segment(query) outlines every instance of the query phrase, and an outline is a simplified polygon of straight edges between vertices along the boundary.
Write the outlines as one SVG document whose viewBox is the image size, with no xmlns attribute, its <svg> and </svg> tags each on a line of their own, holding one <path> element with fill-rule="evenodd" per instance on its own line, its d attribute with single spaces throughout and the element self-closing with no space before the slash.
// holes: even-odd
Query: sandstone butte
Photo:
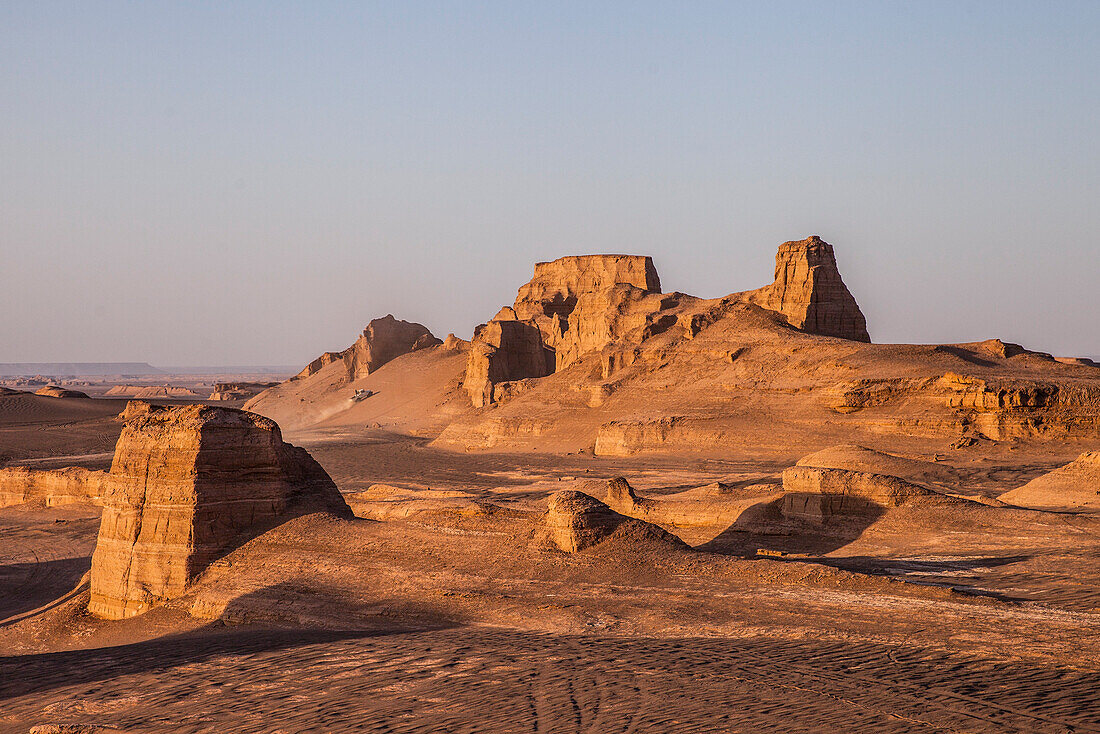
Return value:
<svg viewBox="0 0 1100 734">
<path fill-rule="evenodd" d="M 354 344 L 341 352 L 327 352 L 314 360 L 292 379 L 296 380 L 312 376 L 329 364 L 342 360 L 346 367 L 346 381 L 352 381 L 369 374 L 398 356 L 442 343 L 427 328 L 420 324 L 395 319 L 391 314 L 371 321 Z"/>
<path fill-rule="evenodd" d="M 100 617 L 118 619 L 139 614 L 161 602 L 181 594 L 191 580 L 240 541 L 242 534 L 259 531 L 291 515 L 319 511 L 350 517 L 350 511 L 327 473 L 303 450 L 283 442 L 279 428 L 272 420 L 239 410 L 198 405 L 166 408 L 131 402 L 123 415 L 125 422 L 112 463 L 100 529 L 92 560 L 90 612 Z"/>
<path fill-rule="evenodd" d="M 103 515 L 92 560 L 89 611 L 106 619 L 119 619 L 139 614 L 182 593 L 190 582 L 210 564 L 249 536 L 295 516 L 318 511 L 349 518 L 352 514 L 329 476 L 304 450 L 283 442 L 279 426 L 269 419 L 240 410 L 206 406 L 158 407 L 131 401 L 122 415 L 125 422 L 109 472 L 73 468 L 47 471 L 18 468 L 0 469 L 0 506 L 35 501 L 50 505 L 84 501 L 103 505 Z"/>
<path fill-rule="evenodd" d="M 489 322 L 476 329 L 463 382 L 475 408 L 496 402 L 507 394 L 496 392 L 499 383 L 542 377 L 568 367 L 585 355 L 600 351 L 631 335 L 636 342 L 665 330 L 677 321 L 676 316 L 654 319 L 655 314 L 692 297 L 677 293 L 662 297 L 660 279 L 650 257 L 626 255 L 591 255 L 567 257 L 536 264 L 533 279 L 519 289 L 513 307 L 505 307 Z M 750 302 L 782 315 L 791 326 L 809 333 L 870 343 L 864 316 L 840 276 L 832 246 L 814 235 L 805 240 L 782 244 L 777 254 L 774 283 L 761 289 L 731 296 L 731 300 Z M 700 328 L 703 318 L 687 328 Z"/>
</svg>

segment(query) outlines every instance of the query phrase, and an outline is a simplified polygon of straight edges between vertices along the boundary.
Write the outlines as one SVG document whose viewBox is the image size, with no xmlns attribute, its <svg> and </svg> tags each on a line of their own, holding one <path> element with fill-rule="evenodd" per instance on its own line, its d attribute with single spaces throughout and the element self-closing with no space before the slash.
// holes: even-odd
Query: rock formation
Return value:
<svg viewBox="0 0 1100 734">
<path fill-rule="evenodd" d="M 1025 485 L 1001 495 L 999 499 L 1003 502 L 1018 506 L 1036 509 L 1074 511 L 1100 511 L 1100 452 L 1086 452 L 1068 464 L 1032 480 Z"/>
<path fill-rule="evenodd" d="M 395 319 L 391 314 L 371 321 L 354 345 L 341 352 L 327 352 L 313 361 L 292 379 L 299 379 L 311 376 L 333 362 L 343 361 L 347 370 L 347 381 L 352 381 L 368 374 L 400 355 L 442 343 L 424 325 Z"/>
<path fill-rule="evenodd" d="M 86 502 L 100 505 L 111 477 L 107 472 L 90 470 L 78 467 L 53 470 L 38 470 L 22 467 L 0 468 L 0 507 L 25 503 L 42 503 L 49 506 Z"/>
<path fill-rule="evenodd" d="M 788 493 L 783 497 L 782 512 L 785 516 L 795 516 L 819 521 L 833 515 L 862 514 L 870 504 L 887 508 L 903 506 L 915 501 L 947 498 L 931 489 L 911 483 L 894 476 L 857 471 L 800 466 L 787 468 L 783 473 L 783 489 Z"/>
<path fill-rule="evenodd" d="M 661 307 L 658 301 L 645 299 L 652 294 L 660 294 L 660 281 L 650 257 L 623 255 L 588 255 L 567 257 L 536 264 L 533 279 L 520 288 L 513 306 L 502 308 L 494 318 L 475 332 L 464 383 L 474 405 L 480 407 L 499 400 L 494 387 L 500 383 L 544 376 L 567 367 L 583 355 L 604 349 L 629 331 L 646 327 L 648 316 Z"/>
<path fill-rule="evenodd" d="M 79 398 L 88 399 L 90 396 L 83 392 L 64 388 L 54 385 L 48 385 L 41 388 L 34 393 L 37 395 L 58 398 Z"/>
<path fill-rule="evenodd" d="M 350 517 L 350 511 L 326 472 L 303 450 L 284 443 L 277 425 L 264 417 L 238 410 L 197 405 L 167 408 L 132 402 L 123 414 L 126 422 L 116 448 L 100 531 L 92 560 L 90 612 L 105 618 L 118 619 L 142 613 L 157 603 L 179 595 L 193 578 L 240 540 L 242 534 L 294 514 L 320 510 Z"/>
<path fill-rule="evenodd" d="M 584 493 L 571 490 L 558 491 L 550 497 L 545 522 L 552 540 L 559 549 L 571 553 L 584 550 L 617 535 L 637 540 L 644 539 L 654 540 L 677 547 L 687 547 L 683 542 L 655 525 L 627 517 L 612 510 L 604 503 Z"/>
<path fill-rule="evenodd" d="M 186 388 L 168 385 L 151 386 L 133 385 L 116 385 L 108 390 L 105 395 L 111 397 L 125 397 L 144 400 L 155 399 L 194 398 L 201 397 L 198 393 Z"/>
<path fill-rule="evenodd" d="M 590 354 L 609 350 L 610 372 L 621 362 L 631 362 L 640 343 L 676 327 L 676 333 L 690 340 L 738 303 L 750 303 L 780 314 L 790 325 L 809 333 L 869 342 L 865 319 L 840 277 L 832 247 L 814 235 L 803 241 L 783 243 L 778 250 L 774 283 L 758 290 L 728 296 L 702 310 L 690 311 L 701 300 L 679 293 L 662 295 L 659 277 L 650 257 L 631 255 L 598 255 L 574 256 L 537 264 L 531 281 L 520 288 L 513 306 L 502 308 L 490 323 L 505 322 L 516 324 L 512 329 L 526 334 L 514 340 L 523 354 L 536 351 L 534 326 L 542 347 L 552 354 L 552 368 L 547 372 L 526 367 L 513 371 L 490 363 L 517 362 L 519 357 L 502 358 L 494 355 L 512 351 L 490 343 L 494 350 L 478 349 L 476 334 L 465 383 L 477 408 L 497 401 L 494 384 L 536 377 L 565 369 Z"/>
<path fill-rule="evenodd" d="M 544 376 L 553 373 L 553 353 L 544 346 L 538 327 L 531 321 L 511 320 L 493 320 L 479 327 L 475 333 L 467 359 L 467 367 L 463 385 L 469 394 L 473 405 L 480 408 L 495 401 L 494 388 L 500 383 Z"/>
<path fill-rule="evenodd" d="M 790 241 L 780 245 L 776 258 L 775 279 L 771 285 L 747 294 L 752 302 L 783 314 L 792 326 L 813 334 L 836 337 L 870 343 L 866 321 L 855 300 L 843 282 L 837 266 L 832 246 L 815 235 L 801 241 Z"/>
<path fill-rule="evenodd" d="M 246 400 L 257 395 L 265 390 L 278 384 L 273 382 L 266 383 L 248 382 L 234 382 L 232 383 L 215 383 L 213 390 L 208 399 L 212 401 L 223 401 Z"/>
</svg>

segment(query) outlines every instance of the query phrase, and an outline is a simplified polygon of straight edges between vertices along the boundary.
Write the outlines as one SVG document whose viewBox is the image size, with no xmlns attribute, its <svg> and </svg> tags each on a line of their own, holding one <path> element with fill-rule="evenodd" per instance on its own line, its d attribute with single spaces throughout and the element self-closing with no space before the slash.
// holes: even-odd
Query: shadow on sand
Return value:
<svg viewBox="0 0 1100 734">
<path fill-rule="evenodd" d="M 845 497 L 843 503 L 832 508 L 823 516 L 799 515 L 784 512 L 784 508 L 799 504 L 801 493 L 792 493 L 779 499 L 759 503 L 748 508 L 726 529 L 710 540 L 696 547 L 700 550 L 727 555 L 754 557 L 759 550 L 788 554 L 822 555 L 842 548 L 860 537 L 863 532 L 885 514 L 885 508 L 873 502 L 858 497 Z"/>
</svg>

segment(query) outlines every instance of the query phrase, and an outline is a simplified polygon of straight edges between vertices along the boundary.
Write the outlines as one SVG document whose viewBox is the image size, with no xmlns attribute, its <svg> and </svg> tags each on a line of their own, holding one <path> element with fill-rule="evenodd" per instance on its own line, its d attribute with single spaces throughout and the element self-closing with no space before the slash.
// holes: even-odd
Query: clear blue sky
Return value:
<svg viewBox="0 0 1100 734">
<path fill-rule="evenodd" d="M 502 3 L 63 3 L 10 1 L 0 11 L 0 361 L 144 360 L 157 364 L 302 364 L 323 351 L 348 346 L 368 319 L 388 313 L 467 337 L 529 278 L 534 261 L 593 251 L 653 254 L 666 289 L 713 297 L 770 283 L 776 245 L 816 232 L 835 245 L 843 274 L 865 313 L 875 341 L 948 342 L 998 337 L 1061 354 L 1100 355 L 1100 2 Z"/>
</svg>

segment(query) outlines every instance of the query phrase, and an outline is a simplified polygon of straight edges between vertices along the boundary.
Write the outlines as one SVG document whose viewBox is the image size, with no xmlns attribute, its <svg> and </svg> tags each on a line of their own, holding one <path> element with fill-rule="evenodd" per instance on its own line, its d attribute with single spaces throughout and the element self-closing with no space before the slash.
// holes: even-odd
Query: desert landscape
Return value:
<svg viewBox="0 0 1100 734">
<path fill-rule="evenodd" d="M 1087 357 L 1047 354 L 996 339 L 938 346 L 876 343 L 874 313 L 864 314 L 840 275 L 845 251 L 814 235 L 779 245 L 771 284 L 709 300 L 664 288 L 655 259 L 642 255 L 575 255 L 535 264 L 532 278 L 471 334 L 440 336 L 397 315 L 377 315 L 347 349 L 325 353 L 288 378 L 96 380 L 93 385 L 8 385 L 0 399 L 0 732 L 413 732 L 1100 732 L 1100 366 Z"/>
</svg>

